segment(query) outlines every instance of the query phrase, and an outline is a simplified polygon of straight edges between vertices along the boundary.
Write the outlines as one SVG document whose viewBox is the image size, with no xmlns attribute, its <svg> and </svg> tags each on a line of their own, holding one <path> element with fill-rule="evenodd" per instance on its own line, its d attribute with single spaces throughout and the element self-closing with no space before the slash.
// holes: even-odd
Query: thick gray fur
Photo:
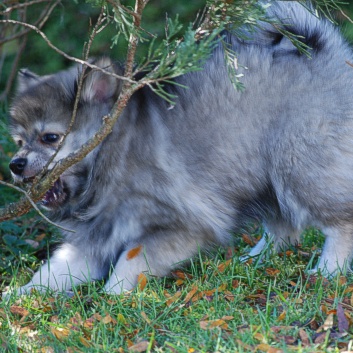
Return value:
<svg viewBox="0 0 353 353">
<path fill-rule="evenodd" d="M 298 3 L 285 1 L 272 4 L 268 12 L 283 23 L 283 27 L 303 37 L 303 41 L 311 47 L 311 58 L 300 54 L 296 47 L 272 26 L 266 24 L 244 41 L 226 33 L 226 39 L 237 54 L 243 73 L 244 92 L 237 92 L 230 82 L 221 45 L 217 47 L 202 71 L 178 77 L 177 82 L 189 88 L 168 85 L 169 92 L 177 95 L 176 104 L 172 106 L 145 87 L 134 95 L 108 138 L 81 162 L 62 175 L 66 200 L 49 208 L 52 219 L 76 233 L 64 233 L 64 243 L 19 292 L 24 292 L 35 286 L 49 287 L 55 290 L 65 290 L 81 282 L 110 276 L 105 287 L 107 291 L 117 293 L 136 285 L 138 274 L 147 271 L 153 275 L 164 276 L 178 263 L 195 255 L 201 249 L 229 242 L 232 231 L 239 229 L 251 218 L 263 221 L 278 247 L 285 243 L 295 243 L 304 228 L 310 225 L 320 228 L 327 237 L 317 268 L 327 273 L 333 273 L 351 263 L 353 248 L 353 102 L 351 90 L 353 86 L 353 70 L 345 61 L 353 61 L 352 52 L 332 23 L 317 18 Z M 28 71 L 21 72 L 18 92 L 11 109 L 11 126 L 14 139 L 23 145 L 14 158 L 24 158 L 28 161 L 25 170 L 14 178 L 19 181 L 39 173 L 56 148 L 42 142 L 41 137 L 47 133 L 62 135 L 70 122 L 79 68 L 78 67 L 49 76 L 38 77 Z M 119 92 L 120 82 L 95 70 L 86 76 L 76 121 L 56 159 L 63 158 L 93 135 L 102 123 L 102 117 L 109 112 Z M 101 59 L 96 65 L 119 71 L 108 59 Z M 258 254 L 265 244 L 264 240 L 250 252 L 251 256 Z M 134 258 L 128 251 L 141 246 L 141 252 Z"/>
</svg>

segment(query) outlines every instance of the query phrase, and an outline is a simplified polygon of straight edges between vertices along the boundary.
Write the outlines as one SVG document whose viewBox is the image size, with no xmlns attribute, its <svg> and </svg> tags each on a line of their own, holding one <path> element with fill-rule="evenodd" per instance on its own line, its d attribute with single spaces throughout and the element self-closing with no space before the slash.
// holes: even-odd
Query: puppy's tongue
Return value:
<svg viewBox="0 0 353 353">
<path fill-rule="evenodd" d="M 60 178 L 55 181 L 55 182 L 52 188 L 47 191 L 43 198 L 41 202 L 43 206 L 51 208 L 54 207 L 58 206 L 64 201 L 66 197 L 66 193 L 64 191 L 64 187 L 61 178 Z"/>
</svg>

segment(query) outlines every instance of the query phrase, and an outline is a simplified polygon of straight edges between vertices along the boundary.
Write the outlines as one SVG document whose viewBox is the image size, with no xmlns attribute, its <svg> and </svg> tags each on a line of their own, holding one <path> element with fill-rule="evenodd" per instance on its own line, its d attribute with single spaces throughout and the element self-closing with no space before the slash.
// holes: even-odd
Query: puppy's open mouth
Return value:
<svg viewBox="0 0 353 353">
<path fill-rule="evenodd" d="M 56 208 L 62 204 L 63 204 L 67 197 L 68 193 L 68 191 L 64 183 L 61 178 L 60 178 L 55 181 L 55 182 L 51 189 L 48 190 L 44 196 L 41 201 L 41 203 L 44 207 L 52 209 L 52 208 Z"/>
</svg>

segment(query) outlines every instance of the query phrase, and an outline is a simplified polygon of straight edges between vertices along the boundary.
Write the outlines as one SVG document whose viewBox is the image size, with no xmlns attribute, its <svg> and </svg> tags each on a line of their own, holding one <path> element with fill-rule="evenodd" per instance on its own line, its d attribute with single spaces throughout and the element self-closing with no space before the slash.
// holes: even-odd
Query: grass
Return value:
<svg viewBox="0 0 353 353">
<path fill-rule="evenodd" d="M 86 284 L 76 288 L 72 297 L 58 293 L 42 293 L 34 292 L 28 296 L 18 297 L 14 295 L 7 300 L 0 301 L 0 352 L 166 352 L 292 352 L 329 352 L 352 351 L 353 295 L 353 275 L 338 276 L 328 281 L 322 277 L 309 276 L 306 270 L 316 262 L 323 239 L 318 230 L 308 229 L 301 244 L 279 254 L 272 253 L 271 249 L 262 255 L 262 260 L 242 264 L 239 259 L 259 237 L 259 229 L 253 228 L 250 235 L 236 236 L 236 244 L 228 249 L 221 249 L 213 254 L 201 254 L 186 267 L 177 271 L 169 278 L 141 277 L 140 286 L 131 292 L 116 296 L 103 294 L 101 282 Z M 33 212 L 25 217 L 2 223 L 0 229 L 0 268 L 1 290 L 5 289 L 8 285 L 17 286 L 25 284 L 48 253 L 49 246 L 58 240 L 58 232 L 44 222 Z M 1 155 L 0 175 L 5 181 L 10 179 L 6 166 L 14 150 L 4 123 L 0 122 Z M 18 196 L 13 191 L 0 186 L 0 204 L 14 201 Z"/>
<path fill-rule="evenodd" d="M 351 326 L 353 319 L 353 291 L 352 276 L 338 276 L 329 281 L 322 277 L 309 276 L 304 272 L 311 260 L 315 261 L 317 247 L 311 242 L 318 235 L 316 230 L 309 230 L 302 245 L 275 255 L 270 250 L 263 255 L 262 262 L 242 263 L 238 259 L 248 245 L 249 239 L 256 240 L 256 237 L 243 236 L 238 244 L 225 252 L 221 250 L 210 256 L 202 254 L 182 270 L 175 271 L 173 277 L 167 278 L 142 277 L 139 287 L 131 292 L 116 296 L 108 295 L 102 292 L 102 283 L 91 283 L 77 287 L 72 297 L 58 293 L 43 293 L 34 292 L 29 296 L 11 296 L 9 300 L 0 302 L 0 351 L 17 352 L 195 352 L 331 352 L 348 351 L 352 343 Z M 28 278 L 24 278 L 28 262 L 17 259 L 17 276 L 15 270 L 12 284 L 24 284 Z"/>
</svg>

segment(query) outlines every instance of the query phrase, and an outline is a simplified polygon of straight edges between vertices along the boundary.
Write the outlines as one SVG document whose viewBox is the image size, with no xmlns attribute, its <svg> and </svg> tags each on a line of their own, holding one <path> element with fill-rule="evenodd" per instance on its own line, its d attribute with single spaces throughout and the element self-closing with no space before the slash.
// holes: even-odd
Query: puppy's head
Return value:
<svg viewBox="0 0 353 353">
<path fill-rule="evenodd" d="M 102 122 L 101 118 L 110 111 L 119 93 L 119 81 L 113 77 L 96 70 L 87 71 L 83 83 L 76 115 L 73 117 L 74 104 L 76 97 L 81 68 L 77 66 L 68 70 L 46 76 L 38 76 L 27 70 L 21 70 L 19 74 L 18 91 L 10 110 L 10 127 L 13 138 L 20 149 L 11 161 L 9 166 L 15 182 L 29 183 L 46 168 L 51 169 L 60 159 L 64 158 L 77 149 L 91 137 L 99 128 Z M 91 167 L 90 163 L 91 153 L 85 159 L 69 169 L 59 178 L 43 198 L 42 203 L 46 208 L 54 209 L 69 201 L 81 192 Z M 98 61 L 94 64 L 111 72 L 115 71 L 112 62 L 105 58 Z M 49 160 L 57 153 L 52 161 Z M 69 132 L 64 140 L 64 135 Z"/>
</svg>

